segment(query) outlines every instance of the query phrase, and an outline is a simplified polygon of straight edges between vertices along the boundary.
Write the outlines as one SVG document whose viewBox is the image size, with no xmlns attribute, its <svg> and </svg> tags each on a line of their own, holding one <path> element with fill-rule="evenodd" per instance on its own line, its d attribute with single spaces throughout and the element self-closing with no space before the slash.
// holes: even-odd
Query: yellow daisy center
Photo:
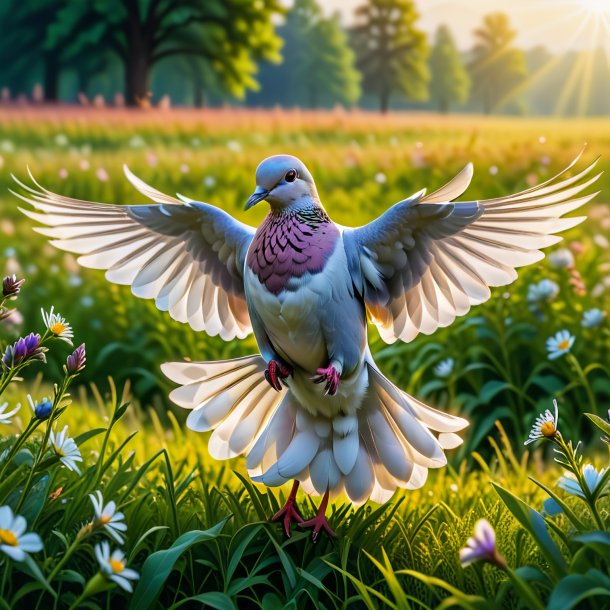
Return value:
<svg viewBox="0 0 610 610">
<path fill-rule="evenodd" d="M 111 521 L 111 517 L 107 515 L 102 515 L 100 518 L 100 522 L 102 525 L 106 525 L 107 524 Z"/>
<path fill-rule="evenodd" d="M 558 343 L 558 345 L 559 349 L 564 350 L 565 350 L 569 349 L 570 345 L 570 343 L 569 339 L 566 339 Z"/>
<path fill-rule="evenodd" d="M 541 426 L 540 430 L 541 430 L 542 435 L 546 437 L 553 437 L 556 431 L 556 428 L 554 422 L 550 421 L 545 421 Z"/>
<path fill-rule="evenodd" d="M 111 567 L 113 572 L 116 573 L 120 573 L 124 570 L 125 566 L 124 562 L 119 560 L 109 559 L 108 563 Z"/>
<path fill-rule="evenodd" d="M 17 546 L 18 542 L 17 538 L 13 532 L 9 530 L 0 529 L 0 543 L 10 546 Z"/>
<path fill-rule="evenodd" d="M 49 327 L 49 330 L 55 335 L 59 335 L 63 333 L 66 329 L 66 325 L 62 322 L 58 321 L 53 324 Z"/>
</svg>

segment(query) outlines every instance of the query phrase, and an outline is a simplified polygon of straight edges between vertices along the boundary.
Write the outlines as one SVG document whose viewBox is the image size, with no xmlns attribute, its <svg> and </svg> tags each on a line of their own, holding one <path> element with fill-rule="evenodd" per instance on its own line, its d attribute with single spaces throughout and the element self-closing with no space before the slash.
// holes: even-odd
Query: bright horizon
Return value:
<svg viewBox="0 0 610 610">
<path fill-rule="evenodd" d="M 512 26 L 517 30 L 516 44 L 526 50 L 541 45 L 554 52 L 562 52 L 600 47 L 604 48 L 610 57 L 610 0 L 513 0 L 510 4 L 503 0 L 471 0 L 460 2 L 453 0 L 415 0 L 421 17 L 419 22 L 422 29 L 432 35 L 442 23 L 449 26 L 461 50 L 467 50 L 473 46 L 473 30 L 480 25 L 484 14 L 501 11 L 509 15 Z M 339 11 L 345 24 L 351 24 L 354 9 L 361 4 L 363 0 L 324 0 L 321 4 L 327 13 Z"/>
</svg>

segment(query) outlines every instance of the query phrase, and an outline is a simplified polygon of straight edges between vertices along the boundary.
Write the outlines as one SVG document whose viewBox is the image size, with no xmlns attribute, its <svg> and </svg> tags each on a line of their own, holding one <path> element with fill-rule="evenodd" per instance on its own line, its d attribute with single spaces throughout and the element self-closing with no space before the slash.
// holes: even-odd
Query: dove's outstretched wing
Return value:
<svg viewBox="0 0 610 610">
<path fill-rule="evenodd" d="M 591 200 L 598 193 L 576 196 L 596 181 L 601 174 L 588 178 L 597 161 L 575 176 L 565 177 L 579 159 L 580 154 L 566 169 L 543 184 L 510 196 L 480 201 L 450 202 L 468 187 L 473 168 L 468 166 L 446 186 L 425 198 L 423 191 L 395 205 L 374 221 L 359 228 L 345 230 L 343 236 L 353 283 L 363 296 L 370 319 L 378 326 L 384 341 L 410 341 L 420 332 L 430 334 L 439 327 L 451 324 L 457 316 L 465 314 L 471 306 L 486 301 L 490 295 L 489 287 L 509 284 L 517 278 L 515 268 L 535 262 L 545 257 L 540 250 L 561 240 L 556 234 L 581 222 L 585 217 L 560 218 Z"/>
<path fill-rule="evenodd" d="M 31 175 L 34 188 L 25 185 L 13 177 L 24 192 L 15 194 L 37 210 L 23 209 L 25 215 L 46 226 L 35 230 L 53 239 L 50 243 L 59 248 L 80 255 L 77 262 L 86 267 L 106 270 L 107 279 L 116 283 L 130 285 L 133 293 L 141 298 L 153 298 L 158 308 L 168 312 L 175 320 L 189 323 L 194 330 L 204 330 L 211 335 L 219 335 L 226 340 L 246 337 L 252 330 L 245 299 L 243 280 L 243 266 L 248 246 L 254 234 L 253 228 L 239 222 L 226 212 L 209 204 L 191 201 L 183 203 L 148 186 L 125 168 L 126 175 L 138 190 L 159 204 L 125 206 L 87 202 L 52 193 L 38 184 Z"/>
</svg>

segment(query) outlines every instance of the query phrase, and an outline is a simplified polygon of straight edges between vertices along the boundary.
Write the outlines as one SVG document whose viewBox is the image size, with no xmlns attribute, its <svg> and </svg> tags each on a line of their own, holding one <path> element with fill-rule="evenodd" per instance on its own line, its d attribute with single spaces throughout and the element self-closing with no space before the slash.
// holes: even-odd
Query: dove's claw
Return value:
<svg viewBox="0 0 610 610">
<path fill-rule="evenodd" d="M 279 392 L 282 390 L 282 385 L 281 380 L 291 375 L 292 373 L 292 369 L 278 361 L 272 359 L 268 364 L 268 368 L 264 371 L 265 378 L 272 387 Z"/>
<path fill-rule="evenodd" d="M 275 521 L 282 520 L 284 532 L 287 538 L 291 538 L 291 525 L 294 520 L 301 525 L 304 521 L 298 510 L 296 503 L 296 493 L 299 486 L 299 481 L 295 481 L 290 494 L 284 506 L 272 517 L 271 521 Z"/>
<path fill-rule="evenodd" d="M 315 517 L 307 521 L 301 522 L 299 525 L 304 528 L 313 527 L 312 536 L 312 541 L 316 544 L 320 533 L 323 529 L 330 537 L 336 537 L 336 534 L 327 521 L 325 514 L 328 502 L 329 492 L 327 491 L 324 496 Z"/>
<path fill-rule="evenodd" d="M 317 375 L 312 378 L 312 381 L 317 384 L 326 382 L 325 389 L 325 394 L 332 396 L 334 396 L 338 389 L 340 381 L 340 374 L 333 364 L 329 364 L 329 366 L 325 368 L 318 368 L 316 371 Z"/>
</svg>

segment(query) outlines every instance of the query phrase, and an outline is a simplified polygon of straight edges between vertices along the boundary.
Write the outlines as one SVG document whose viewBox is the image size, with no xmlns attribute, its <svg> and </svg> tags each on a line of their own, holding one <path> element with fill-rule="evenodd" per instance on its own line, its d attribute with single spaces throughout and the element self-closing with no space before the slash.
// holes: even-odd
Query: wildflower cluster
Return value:
<svg viewBox="0 0 610 610">
<path fill-rule="evenodd" d="M 92 519 L 80 529 L 63 553 L 52 562 L 46 561 L 44 565 L 51 570 L 47 575 L 35 564 L 32 556 L 43 550 L 45 545 L 41 536 L 35 531 L 28 532 L 25 514 L 31 514 L 31 503 L 43 483 L 49 480 L 50 471 L 58 467 L 73 475 L 80 475 L 84 459 L 76 439 L 69 436 L 69 425 L 58 428 L 57 421 L 70 405 L 69 387 L 86 366 L 86 348 L 83 343 L 68 354 L 63 367 L 63 379 L 54 385 L 52 396 L 35 399 L 28 393 L 27 398 L 31 412 L 29 420 L 16 436 L 1 439 L 4 449 L 0 454 L 0 482 L 23 472 L 23 483 L 18 494 L 6 494 L 7 490 L 0 490 L 0 554 L 15 562 L 25 562 L 29 564 L 28 572 L 43 580 L 47 589 L 64 576 L 62 570 L 77 549 L 91 537 L 105 534 L 122 546 L 127 528 L 123 514 L 118 511 L 114 501 L 105 503 L 101 491 L 89 494 L 92 505 Z M 55 339 L 71 345 L 74 335 L 72 327 L 66 319 L 51 308 L 48 312 L 42 311 L 44 330 L 42 334 L 32 332 L 9 345 L 3 350 L 0 383 L 0 396 L 12 384 L 19 380 L 18 373 L 34 362 L 46 363 L 45 355 Z M 104 587 L 115 584 L 130 593 L 139 574 L 127 568 L 125 556 L 120 549 L 111 550 L 107 541 L 101 540 L 94 546 L 94 554 L 98 563 L 98 572 L 86 583 L 75 607 L 100 590 L 100 581 L 107 583 Z M 22 411 L 19 403 L 13 407 L 6 401 L 0 404 L 0 426 L 21 425 L 21 418 L 14 418 Z M 13 276 L 4 278 L 2 292 L 4 300 L 18 297 L 23 281 Z M 62 485 L 47 497 L 47 501 L 54 503 L 62 493 Z M 125 407 L 117 408 L 107 433 L 124 411 Z M 0 596 L 4 595 L 5 580 L 0 587 Z M 22 455 L 30 456 L 24 465 Z M 37 447 L 32 453 L 29 447 Z"/>
</svg>

